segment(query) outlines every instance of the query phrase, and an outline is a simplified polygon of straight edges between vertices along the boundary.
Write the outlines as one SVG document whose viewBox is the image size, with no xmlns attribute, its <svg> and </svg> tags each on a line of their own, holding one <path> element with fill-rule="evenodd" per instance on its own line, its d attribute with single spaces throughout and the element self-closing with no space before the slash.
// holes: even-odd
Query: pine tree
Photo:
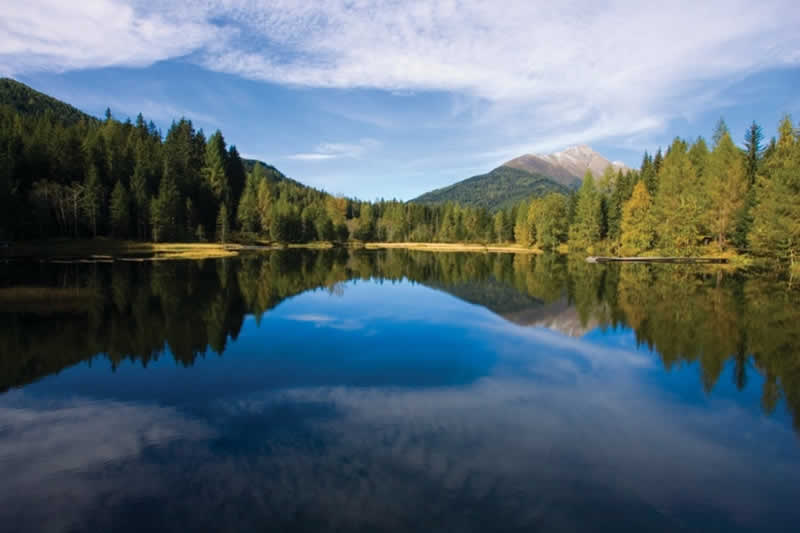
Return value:
<svg viewBox="0 0 800 533">
<path fill-rule="evenodd" d="M 641 177 L 648 189 L 649 194 L 654 197 L 658 189 L 658 173 L 660 169 L 662 161 L 661 149 L 659 148 L 656 154 L 655 158 L 650 158 L 646 152 L 640 172 Z"/>
<path fill-rule="evenodd" d="M 763 150 L 761 144 L 763 137 L 761 127 L 754 121 L 748 128 L 745 137 L 746 167 L 746 171 L 749 185 L 751 186 L 755 184 L 757 174 L 759 165 Z"/>
<path fill-rule="evenodd" d="M 578 202 L 576 210 L 575 220 L 569 231 L 569 242 L 571 249 L 585 249 L 600 241 L 602 234 L 602 209 L 600 197 L 595 185 L 594 179 L 591 171 L 587 171 L 578 193 Z"/>
<path fill-rule="evenodd" d="M 238 214 L 238 206 L 246 184 L 247 178 L 247 174 L 242 160 L 235 146 L 230 146 L 226 160 L 226 173 L 229 190 L 229 198 L 230 210 L 232 214 Z"/>
<path fill-rule="evenodd" d="M 705 180 L 705 193 L 708 200 L 708 204 L 705 210 L 706 224 L 714 236 L 721 251 L 725 248 L 728 238 L 734 229 L 738 213 L 744 208 L 747 189 L 747 181 L 745 163 L 739 150 L 734 144 L 729 133 L 723 132 L 709 158 L 708 171 Z"/>
<path fill-rule="evenodd" d="M 793 268 L 800 260 L 800 142 L 797 138 L 790 118 L 786 116 L 781 122 L 779 129 L 779 138 L 769 158 L 765 160 L 765 174 L 758 177 L 756 188 L 756 206 L 753 210 L 753 224 L 749 237 L 752 249 L 756 253 L 762 255 L 772 255 L 790 262 Z"/>
<path fill-rule="evenodd" d="M 100 182 L 99 174 L 96 166 L 91 164 L 84 185 L 82 198 L 83 202 L 83 211 L 86 217 L 92 235 L 96 237 L 102 222 L 102 212 L 104 204 L 104 193 L 102 185 Z"/>
<path fill-rule="evenodd" d="M 110 212 L 112 231 L 116 237 L 127 237 L 130 226 L 130 200 L 128 192 L 121 180 L 118 180 L 112 192 L 111 197 Z"/>
<path fill-rule="evenodd" d="M 676 138 L 663 162 L 659 174 L 659 184 L 653 208 L 658 236 L 658 247 L 666 252 L 681 255 L 691 255 L 696 248 L 701 237 L 701 227 L 703 220 L 702 206 L 704 202 L 696 173 L 688 156 L 686 143 Z"/>
<path fill-rule="evenodd" d="M 616 182 L 608 201 L 608 236 L 611 241 L 619 241 L 621 234 L 621 224 L 624 206 L 630 198 L 636 181 L 636 177 L 631 171 L 623 172 L 621 170 L 617 172 Z"/>
<path fill-rule="evenodd" d="M 226 173 L 227 155 L 224 138 L 219 130 L 210 137 L 206 146 L 205 157 L 205 162 L 202 172 L 208 187 L 212 192 L 216 201 L 222 203 L 227 200 L 227 196 L 230 192 Z"/>
<path fill-rule="evenodd" d="M 531 205 L 526 200 L 520 203 L 517 209 L 517 215 L 514 224 L 513 232 L 514 236 L 514 241 L 518 244 L 525 246 L 530 246 L 533 242 L 533 238 L 531 234 L 529 220 L 529 210 L 531 209 Z"/>
<path fill-rule="evenodd" d="M 180 201 L 180 197 L 176 183 L 170 172 L 166 171 L 160 183 L 158 195 L 150 202 L 151 212 L 151 218 L 150 222 L 154 242 L 160 242 L 176 238 Z"/>
<path fill-rule="evenodd" d="M 145 238 L 147 234 L 147 226 L 150 213 L 149 206 L 149 199 L 148 190 L 145 173 L 144 164 L 137 160 L 133 175 L 131 178 L 131 195 L 133 211 L 136 224 L 136 233 L 138 238 Z"/>
<path fill-rule="evenodd" d="M 652 202 L 649 192 L 643 181 L 637 181 L 630 199 L 624 204 L 621 223 L 621 243 L 620 251 L 622 255 L 631 256 L 638 255 L 651 248 L 655 238 L 655 234 L 651 212 Z"/>
<path fill-rule="evenodd" d="M 513 231 L 509 217 L 505 210 L 500 210 L 495 214 L 493 222 L 495 235 L 498 242 L 502 243 L 511 241 L 513 237 Z"/>
<path fill-rule="evenodd" d="M 536 242 L 539 247 L 544 250 L 553 250 L 566 240 L 567 234 L 567 211 L 568 209 L 567 200 L 562 194 L 552 193 L 540 199 L 535 216 L 536 236 Z"/>
<path fill-rule="evenodd" d="M 694 168 L 698 178 L 702 180 L 707 166 L 710 153 L 707 145 L 703 137 L 698 137 L 694 144 L 691 147 L 689 151 L 689 158 Z"/>
<path fill-rule="evenodd" d="M 716 146 L 721 142 L 722 137 L 726 134 L 730 136 L 730 132 L 727 125 L 722 117 L 716 122 L 715 130 L 713 136 L 713 145 Z"/>
<path fill-rule="evenodd" d="M 259 228 L 258 197 L 258 185 L 257 178 L 252 172 L 247 175 L 246 184 L 237 208 L 237 220 L 241 229 L 246 232 L 257 232 Z"/>
<path fill-rule="evenodd" d="M 225 244 L 229 234 L 229 221 L 227 208 L 225 203 L 222 203 L 219 210 L 217 218 L 216 233 L 217 240 L 222 243 Z"/>
</svg>

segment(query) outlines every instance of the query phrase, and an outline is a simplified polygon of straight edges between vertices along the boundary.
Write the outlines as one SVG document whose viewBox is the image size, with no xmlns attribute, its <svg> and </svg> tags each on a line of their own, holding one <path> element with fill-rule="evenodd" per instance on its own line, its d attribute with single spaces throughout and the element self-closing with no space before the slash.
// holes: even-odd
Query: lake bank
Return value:
<svg viewBox="0 0 800 533">
<path fill-rule="evenodd" d="M 258 241 L 254 244 L 228 243 L 158 243 L 97 238 L 99 239 L 63 239 L 14 243 L 0 251 L 0 257 L 11 258 L 29 258 L 54 261 L 111 261 L 117 259 L 140 260 L 196 259 L 232 257 L 244 252 L 255 252 L 289 248 L 296 249 L 328 249 L 341 246 L 354 249 L 404 249 L 437 252 L 478 252 L 538 254 L 543 252 L 539 249 L 510 244 L 498 245 L 489 245 L 465 243 L 376 242 L 339 244 L 330 242 L 292 243 L 287 244 L 268 241 Z"/>
<path fill-rule="evenodd" d="M 457 243 L 389 242 L 369 242 L 359 246 L 368 249 L 394 249 L 398 248 L 405 249 L 438 252 L 499 252 L 533 254 L 542 254 L 541 249 L 525 247 L 519 245 L 507 244 L 489 245 L 479 244 Z"/>
<path fill-rule="evenodd" d="M 254 253 L 284 249 L 301 249 L 322 250 L 340 247 L 351 249 L 381 250 L 398 249 L 433 252 L 460 253 L 507 253 L 536 255 L 544 253 L 540 248 L 509 244 L 449 243 L 439 242 L 356 242 L 338 243 L 327 241 L 319 241 L 307 243 L 280 243 L 262 240 L 248 242 L 222 243 L 179 242 L 163 243 L 98 238 L 94 239 L 58 239 L 10 243 L 7 247 L 0 249 L 0 259 L 33 259 L 52 262 L 89 262 L 178 260 L 234 257 L 244 253 Z M 728 269 L 748 268 L 755 262 L 752 257 L 729 251 L 723 252 L 704 248 L 700 255 L 721 263 L 718 267 Z M 555 253 L 564 255 L 569 253 L 568 247 L 563 243 Z M 656 255 L 644 254 L 638 260 L 648 262 Z M 609 255 L 610 260 L 618 261 L 617 256 Z M 693 258 L 682 258 L 685 262 Z"/>
<path fill-rule="evenodd" d="M 245 247 L 238 244 L 206 243 L 156 243 L 98 238 L 100 239 L 65 239 L 14 243 L 0 251 L 0 257 L 9 258 L 25 258 L 64 262 L 77 261 L 103 262 L 118 259 L 140 260 L 197 259 L 230 257 L 235 256 Z"/>
</svg>

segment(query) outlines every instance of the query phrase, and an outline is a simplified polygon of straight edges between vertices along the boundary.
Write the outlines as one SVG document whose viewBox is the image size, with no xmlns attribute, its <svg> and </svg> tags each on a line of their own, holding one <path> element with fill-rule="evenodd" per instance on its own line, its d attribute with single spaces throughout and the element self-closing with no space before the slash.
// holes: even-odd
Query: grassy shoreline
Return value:
<svg viewBox="0 0 800 533">
<path fill-rule="evenodd" d="M 353 249 L 377 250 L 382 249 L 401 249 L 436 252 L 508 253 L 523 254 L 542 254 L 542 249 L 514 244 L 490 244 L 423 242 L 349 242 L 345 244 L 328 242 L 315 242 L 300 244 L 286 244 L 260 240 L 250 244 L 232 243 L 188 243 L 184 242 L 164 243 L 119 240 L 107 238 L 89 239 L 54 239 L 13 243 L 5 248 L 0 248 L 0 258 L 23 258 L 70 262 L 98 262 L 120 260 L 143 261 L 179 259 L 210 259 L 236 256 L 243 252 L 256 252 L 283 249 L 329 249 L 341 246 Z M 708 247 L 699 254 L 708 257 L 717 257 L 729 259 L 728 268 L 745 268 L 753 264 L 753 258 L 730 251 L 722 252 Z M 562 245 L 557 252 L 561 254 L 568 253 L 567 245 Z"/>
<path fill-rule="evenodd" d="M 205 243 L 156 243 L 99 238 L 95 239 L 66 239 L 19 242 L 0 251 L 0 257 L 11 258 L 28 258 L 61 261 L 83 260 L 92 261 L 108 261 L 116 259 L 143 260 L 192 259 L 228 257 L 236 256 L 244 246 L 237 244 Z"/>
<path fill-rule="evenodd" d="M 384 249 L 397 248 L 437 252 L 499 252 L 533 254 L 542 254 L 540 249 L 511 244 L 490 244 L 486 245 L 482 244 L 462 243 L 433 243 L 411 242 L 368 242 L 358 246 L 368 249 Z"/>
</svg>

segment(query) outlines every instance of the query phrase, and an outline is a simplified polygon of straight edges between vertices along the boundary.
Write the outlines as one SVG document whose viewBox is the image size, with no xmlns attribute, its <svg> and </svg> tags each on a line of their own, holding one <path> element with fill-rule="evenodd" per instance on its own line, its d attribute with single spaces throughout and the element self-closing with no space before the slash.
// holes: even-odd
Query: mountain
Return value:
<svg viewBox="0 0 800 533">
<path fill-rule="evenodd" d="M 97 121 L 97 119 L 62 101 L 37 91 L 26 85 L 10 78 L 0 78 L 0 104 L 9 106 L 19 113 L 26 115 L 40 115 L 48 112 L 68 124 L 72 124 L 82 120 Z"/>
<path fill-rule="evenodd" d="M 428 204 L 442 203 L 452 201 L 468 205 L 482 206 L 492 210 L 502 209 L 531 196 L 541 196 L 551 192 L 566 193 L 579 186 L 586 171 L 590 169 L 595 176 L 601 175 L 609 165 L 615 168 L 625 168 L 622 163 L 612 162 L 585 145 L 569 147 L 564 151 L 543 155 L 526 154 L 510 160 L 486 174 L 475 176 L 446 187 L 423 194 L 412 201 L 417 203 Z"/>
<path fill-rule="evenodd" d="M 564 151 L 543 155 L 535 155 L 529 154 L 507 161 L 503 166 L 515 168 L 534 174 L 539 174 L 547 176 L 559 183 L 569 186 L 579 185 L 587 170 L 591 170 L 595 176 L 600 176 L 610 164 L 614 168 L 626 168 L 622 163 L 610 161 L 586 145 L 572 146 Z"/>
<path fill-rule="evenodd" d="M 449 186 L 426 193 L 411 201 L 423 204 L 437 204 L 451 201 L 467 205 L 484 207 L 490 210 L 503 209 L 531 196 L 542 196 L 552 192 L 569 193 L 568 187 L 557 182 L 545 175 L 531 173 L 527 171 L 507 166 L 501 166 L 486 174 L 478 175 Z"/>
</svg>

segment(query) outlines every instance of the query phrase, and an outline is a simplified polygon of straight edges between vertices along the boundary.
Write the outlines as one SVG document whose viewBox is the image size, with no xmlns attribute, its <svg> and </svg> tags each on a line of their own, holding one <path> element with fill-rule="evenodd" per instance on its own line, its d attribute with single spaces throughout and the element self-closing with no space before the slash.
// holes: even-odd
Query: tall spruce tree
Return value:
<svg viewBox="0 0 800 533">
<path fill-rule="evenodd" d="M 569 231 L 569 242 L 571 249 L 585 249 L 600 241 L 602 237 L 602 208 L 600 195 L 597 190 L 592 172 L 587 170 L 578 193 L 578 201 L 576 210 L 575 219 Z"/>
<path fill-rule="evenodd" d="M 634 256 L 651 249 L 655 238 L 655 232 L 651 210 L 652 206 L 652 201 L 647 188 L 643 181 L 638 181 L 633 190 L 631 198 L 624 204 L 621 225 L 620 254 Z"/>
<path fill-rule="evenodd" d="M 118 237 L 126 237 L 129 235 L 130 221 L 130 200 L 128 192 L 121 180 L 118 180 L 111 194 L 110 211 L 110 215 L 112 230 L 113 234 Z"/>
<path fill-rule="evenodd" d="M 753 251 L 761 255 L 773 255 L 789 262 L 794 268 L 800 261 L 800 143 L 794 130 L 790 117 L 785 116 L 779 127 L 779 137 L 774 150 L 765 162 L 766 176 L 759 176 L 756 191 L 756 206 L 753 210 L 753 225 L 749 236 L 749 240 Z"/>
<path fill-rule="evenodd" d="M 697 175 L 688 156 L 686 142 L 676 138 L 663 162 L 659 174 L 659 186 L 655 197 L 653 210 L 658 234 L 658 247 L 669 253 L 680 255 L 693 255 L 702 236 L 703 203 Z"/>
<path fill-rule="evenodd" d="M 705 211 L 706 225 L 710 230 L 721 250 L 726 247 L 728 239 L 735 228 L 737 217 L 745 205 L 745 200 L 747 192 L 747 181 L 745 164 L 742 154 L 734 144 L 728 132 L 723 132 L 710 155 L 708 169 L 704 182 L 705 188 L 705 195 L 708 201 Z"/>
</svg>

